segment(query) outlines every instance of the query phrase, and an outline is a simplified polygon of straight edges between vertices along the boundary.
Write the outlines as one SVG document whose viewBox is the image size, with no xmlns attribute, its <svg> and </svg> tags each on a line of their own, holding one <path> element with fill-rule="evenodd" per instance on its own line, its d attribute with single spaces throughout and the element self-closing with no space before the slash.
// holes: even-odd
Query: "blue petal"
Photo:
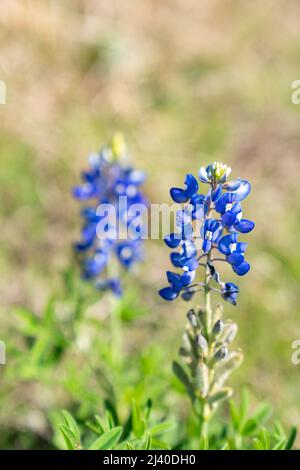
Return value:
<svg viewBox="0 0 300 470">
<path fill-rule="evenodd" d="M 244 260 L 244 254 L 235 252 L 230 254 L 227 257 L 227 261 L 231 264 L 235 266 L 238 266 L 242 264 Z"/>
<path fill-rule="evenodd" d="M 243 219 L 238 222 L 234 224 L 234 228 L 240 232 L 243 233 L 247 233 L 251 231 L 252 231 L 255 226 L 255 223 L 251 221 L 246 219 Z"/>
<path fill-rule="evenodd" d="M 229 191 L 236 191 L 240 186 L 242 181 L 241 178 L 237 178 L 237 179 L 227 182 L 223 184 L 223 188 Z"/>
<path fill-rule="evenodd" d="M 236 214 L 230 210 L 231 211 L 224 212 L 224 213 L 221 218 L 222 222 L 224 226 L 228 227 L 233 226 L 236 220 Z"/>
<path fill-rule="evenodd" d="M 183 256 L 186 257 L 190 258 L 195 256 L 197 252 L 196 247 L 194 242 L 190 240 L 188 240 L 183 243 L 182 248 L 183 252 Z"/>
<path fill-rule="evenodd" d="M 210 251 L 212 246 L 212 242 L 209 240 L 204 240 L 203 243 L 202 248 L 205 254 L 206 253 Z"/>
<path fill-rule="evenodd" d="M 198 205 L 202 205 L 205 199 L 205 196 L 201 194 L 196 194 L 191 198 L 190 203 L 195 206 Z"/>
<path fill-rule="evenodd" d="M 232 197 L 231 193 L 223 193 L 216 202 L 215 205 L 215 210 L 219 213 L 224 213 L 226 209 L 226 206 L 227 204 L 232 202 Z"/>
<path fill-rule="evenodd" d="M 168 247 L 173 249 L 174 248 L 178 247 L 180 243 L 181 239 L 179 235 L 180 234 L 172 233 L 164 237 L 164 240 Z"/>
<path fill-rule="evenodd" d="M 183 226 L 191 223 L 192 219 L 191 214 L 191 210 L 187 210 L 189 209 L 186 207 L 184 208 L 186 209 L 177 211 L 176 218 L 176 224 L 179 228 Z"/>
<path fill-rule="evenodd" d="M 251 186 L 249 182 L 246 180 L 242 180 L 240 185 L 238 189 L 233 193 L 234 195 L 234 199 L 236 202 L 240 202 L 241 201 L 247 197 L 251 190 Z"/>
<path fill-rule="evenodd" d="M 172 263 L 175 267 L 182 267 L 182 259 L 180 254 L 175 252 L 174 252 L 170 254 L 170 258 Z"/>
<path fill-rule="evenodd" d="M 111 278 L 107 280 L 107 282 L 108 288 L 111 290 L 116 297 L 121 297 L 123 293 L 120 280 L 116 278 Z"/>
<path fill-rule="evenodd" d="M 194 279 L 195 277 L 196 271 L 190 271 L 186 273 L 184 273 L 181 277 L 181 284 L 183 287 L 187 287 Z"/>
<path fill-rule="evenodd" d="M 234 272 L 240 276 L 247 274 L 250 269 L 250 265 L 245 260 L 243 263 L 238 266 L 232 266 Z"/>
<path fill-rule="evenodd" d="M 182 267 L 184 267 L 188 268 L 189 271 L 195 271 L 199 266 L 199 265 L 198 261 L 194 258 L 184 258 L 182 261 Z"/>
<path fill-rule="evenodd" d="M 232 243 L 236 243 L 237 238 L 237 234 L 236 233 L 232 233 L 234 234 L 226 235 L 221 238 L 218 244 L 218 248 L 221 253 L 225 255 L 229 255 L 231 253 L 230 246 Z"/>
<path fill-rule="evenodd" d="M 164 288 L 159 291 L 159 295 L 165 300 L 170 301 L 175 299 L 178 295 L 179 294 L 172 289 L 173 288 L 167 287 L 165 288 Z"/>
<path fill-rule="evenodd" d="M 100 220 L 100 216 L 98 216 L 94 207 L 84 207 L 81 212 L 82 216 L 89 222 L 99 222 Z"/>
<path fill-rule="evenodd" d="M 199 188 L 198 182 L 197 181 L 195 177 L 191 174 L 187 174 L 186 176 L 185 183 L 186 187 L 185 194 L 188 198 L 190 198 L 196 194 Z"/>
<path fill-rule="evenodd" d="M 188 201 L 189 199 L 189 197 L 187 197 L 184 190 L 179 188 L 171 188 L 170 193 L 171 196 L 174 201 L 178 203 L 184 203 Z"/>
<path fill-rule="evenodd" d="M 193 228 L 192 224 L 187 224 L 182 227 L 182 238 L 186 240 L 189 239 L 190 239 L 193 234 Z"/>
<path fill-rule="evenodd" d="M 74 197 L 80 200 L 85 200 L 94 196 L 95 192 L 95 187 L 91 184 L 88 183 L 83 186 L 78 186 L 73 189 L 73 193 Z"/>
<path fill-rule="evenodd" d="M 222 188 L 221 186 L 217 186 L 219 187 L 211 193 L 211 199 L 214 203 L 215 202 L 221 197 L 222 193 Z"/>
<path fill-rule="evenodd" d="M 204 183 L 208 183 L 209 182 L 208 173 L 207 175 L 207 170 L 203 167 L 201 167 L 198 174 L 200 181 Z"/>
<path fill-rule="evenodd" d="M 172 271 L 167 271 L 167 277 L 168 281 L 171 285 L 171 287 L 174 291 L 179 292 L 181 289 L 181 277 L 179 274 L 171 272 Z"/>
<path fill-rule="evenodd" d="M 204 201 L 205 201 L 205 196 L 196 194 L 191 198 L 190 202 L 193 206 L 192 215 L 193 219 L 202 219 L 205 215 L 208 209 L 208 208 Z"/>
<path fill-rule="evenodd" d="M 245 253 L 246 249 L 248 245 L 249 244 L 242 242 L 238 242 L 240 243 L 237 243 L 236 249 L 235 251 L 239 253 Z"/>
</svg>

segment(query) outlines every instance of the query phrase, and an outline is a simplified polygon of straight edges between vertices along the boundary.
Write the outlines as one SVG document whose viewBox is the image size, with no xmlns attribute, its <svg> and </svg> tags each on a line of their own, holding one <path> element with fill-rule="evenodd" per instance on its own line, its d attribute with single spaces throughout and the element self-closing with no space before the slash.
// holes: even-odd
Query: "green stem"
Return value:
<svg viewBox="0 0 300 470">
<path fill-rule="evenodd" d="M 212 318 L 211 295 L 211 290 L 209 286 L 210 275 L 210 271 L 208 267 L 208 264 L 211 259 L 211 249 L 207 254 L 205 274 L 204 285 L 204 295 L 205 317 L 205 328 L 206 338 L 210 349 L 211 336 L 212 328 Z M 211 410 L 210 406 L 205 398 L 203 398 L 201 411 L 200 422 L 200 434 L 201 438 L 208 438 L 208 426 L 211 415 Z M 209 219 L 212 210 L 210 206 L 207 215 Z M 209 382 L 211 379 L 211 371 L 209 371 Z"/>
<path fill-rule="evenodd" d="M 121 304 L 120 300 L 115 297 L 111 293 L 110 298 L 110 315 L 111 337 L 111 357 L 112 365 L 117 368 L 120 366 L 122 358 L 122 331 L 121 308 Z"/>
</svg>

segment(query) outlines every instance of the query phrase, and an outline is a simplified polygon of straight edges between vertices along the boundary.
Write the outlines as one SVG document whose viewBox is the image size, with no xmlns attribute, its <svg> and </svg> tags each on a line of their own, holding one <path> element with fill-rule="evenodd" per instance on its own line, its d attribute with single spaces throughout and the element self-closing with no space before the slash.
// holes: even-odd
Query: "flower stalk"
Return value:
<svg viewBox="0 0 300 470">
<path fill-rule="evenodd" d="M 174 372 L 185 387 L 199 420 L 201 438 L 207 439 L 208 424 L 219 404 L 232 396 L 233 390 L 226 385 L 228 377 L 242 362 L 243 356 L 241 350 L 229 350 L 237 331 L 237 325 L 229 320 L 223 321 L 223 308 L 221 304 L 212 305 L 211 292 L 217 292 L 227 302 L 236 305 L 239 289 L 236 284 L 222 281 L 214 263 L 219 260 L 229 264 L 237 276 L 243 276 L 249 271 L 250 265 L 245 260 L 246 243 L 238 241 L 239 234 L 249 233 L 254 227 L 254 222 L 242 218 L 241 201 L 249 194 L 251 187 L 247 180 L 238 179 L 227 182 L 231 169 L 222 163 L 216 162 L 206 168 L 202 167 L 199 172 L 199 180 L 210 187 L 207 195 L 198 194 L 199 185 L 195 177 L 189 173 L 186 177 L 185 189 L 172 188 L 170 192 L 174 201 L 185 205 L 177 214 L 177 224 L 178 232 L 165 236 L 165 243 L 172 249 L 180 247 L 180 252 L 171 252 L 171 261 L 174 266 L 183 270 L 182 274 L 167 271 L 169 286 L 160 290 L 161 297 L 170 302 L 180 295 L 186 301 L 192 300 L 197 292 L 203 291 L 203 306 L 198 309 L 190 309 L 187 315 L 188 321 L 179 353 L 181 361 L 173 364 Z M 204 282 L 197 282 L 198 269 L 204 268 Z M 198 226 L 194 227 L 193 221 L 202 221 L 199 237 Z M 211 254 L 216 249 L 224 258 Z M 199 254 L 199 238 L 201 242 L 201 251 Z"/>
</svg>

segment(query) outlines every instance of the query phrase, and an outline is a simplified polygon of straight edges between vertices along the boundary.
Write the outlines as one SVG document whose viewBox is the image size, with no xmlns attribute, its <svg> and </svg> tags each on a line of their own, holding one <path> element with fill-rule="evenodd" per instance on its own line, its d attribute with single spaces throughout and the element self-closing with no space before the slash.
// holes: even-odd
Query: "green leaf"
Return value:
<svg viewBox="0 0 300 470">
<path fill-rule="evenodd" d="M 67 426 L 72 432 L 77 442 L 80 443 L 80 432 L 76 422 L 72 415 L 66 410 L 64 410 L 63 409 L 62 414 L 65 420 L 65 422 Z"/>
<path fill-rule="evenodd" d="M 149 450 L 151 447 L 151 441 L 152 443 L 151 435 L 148 431 L 145 437 L 144 450 Z"/>
<path fill-rule="evenodd" d="M 152 444 L 151 448 L 154 450 L 170 450 L 170 447 L 168 445 L 161 441 L 156 439 L 152 438 Z"/>
<path fill-rule="evenodd" d="M 255 438 L 253 439 L 254 447 L 257 450 L 264 450 L 264 448 L 263 443 L 259 440 L 261 439 Z"/>
<path fill-rule="evenodd" d="M 261 424 L 265 421 L 266 421 L 269 416 L 271 415 L 272 411 L 272 407 L 268 404 L 263 404 L 253 413 L 252 418 L 253 419 L 255 420 L 257 424 Z"/>
<path fill-rule="evenodd" d="M 220 450 L 230 450 L 230 446 L 228 442 L 226 442 L 221 448 Z"/>
<path fill-rule="evenodd" d="M 73 433 L 67 426 L 63 425 L 59 425 L 59 428 L 63 436 L 66 443 L 68 449 L 70 450 L 74 450 L 76 447 L 75 441 L 75 437 Z"/>
<path fill-rule="evenodd" d="M 267 429 L 262 428 L 260 432 L 260 435 L 261 441 L 263 444 L 265 450 L 270 450 L 271 441 L 270 436 L 270 434 L 265 430 Z"/>
<path fill-rule="evenodd" d="M 254 433 L 257 429 L 257 424 L 255 420 L 251 418 L 245 424 L 241 431 L 243 436 L 249 436 Z"/>
<path fill-rule="evenodd" d="M 99 415 L 95 415 L 95 419 L 97 424 L 99 434 L 103 434 L 107 429 L 108 431 L 107 424 Z"/>
<path fill-rule="evenodd" d="M 249 393 L 247 389 L 243 389 L 242 394 L 240 408 L 240 422 L 244 423 L 247 418 L 249 407 L 250 398 L 249 397 Z"/>
<path fill-rule="evenodd" d="M 189 390 L 190 390 L 191 386 L 188 376 L 183 367 L 176 361 L 174 361 L 173 364 L 173 371 L 176 376 L 183 385 Z"/>
<path fill-rule="evenodd" d="M 139 438 L 143 435 L 146 428 L 145 422 L 143 419 L 141 410 L 134 399 L 132 401 L 132 426 L 134 435 Z"/>
<path fill-rule="evenodd" d="M 276 443 L 273 447 L 272 450 L 285 450 L 286 448 L 286 439 L 282 439 Z"/>
<path fill-rule="evenodd" d="M 293 426 L 290 432 L 289 437 L 288 437 L 286 445 L 285 450 L 289 450 L 292 449 L 294 443 L 297 435 L 297 428 Z"/>
<path fill-rule="evenodd" d="M 208 436 L 202 436 L 200 440 L 200 450 L 209 450 L 209 441 Z"/>
<path fill-rule="evenodd" d="M 89 450 L 109 450 L 111 449 L 118 443 L 122 433 L 122 427 L 118 426 L 108 431 L 95 440 L 89 448 Z"/>
<path fill-rule="evenodd" d="M 164 422 L 166 423 L 161 423 L 153 426 L 150 430 L 152 436 L 159 435 L 169 431 L 175 427 L 175 423 L 169 422 Z"/>
<path fill-rule="evenodd" d="M 208 403 L 211 405 L 215 406 L 219 403 L 231 397 L 233 393 L 233 391 L 231 388 L 227 387 L 225 387 L 212 395 L 208 397 Z"/>
<path fill-rule="evenodd" d="M 106 420 L 108 424 L 108 428 L 110 429 L 114 428 L 116 423 L 115 422 L 111 412 L 107 410 L 105 414 Z"/>
<path fill-rule="evenodd" d="M 229 406 L 231 419 L 234 429 L 239 429 L 240 417 L 239 411 L 238 408 L 233 400 L 230 400 L 229 402 Z"/>
<path fill-rule="evenodd" d="M 253 413 L 252 418 L 247 421 L 243 427 L 241 431 L 242 435 L 247 436 L 251 435 L 270 415 L 272 410 L 271 407 L 267 404 L 262 404 L 257 411 Z"/>
<path fill-rule="evenodd" d="M 24 334 L 32 336 L 36 336 L 37 333 L 39 328 L 39 324 L 38 319 L 34 313 L 24 307 L 18 307 L 14 309 L 14 313 L 20 317 L 23 321 L 23 325 L 21 327 L 22 331 Z"/>
</svg>

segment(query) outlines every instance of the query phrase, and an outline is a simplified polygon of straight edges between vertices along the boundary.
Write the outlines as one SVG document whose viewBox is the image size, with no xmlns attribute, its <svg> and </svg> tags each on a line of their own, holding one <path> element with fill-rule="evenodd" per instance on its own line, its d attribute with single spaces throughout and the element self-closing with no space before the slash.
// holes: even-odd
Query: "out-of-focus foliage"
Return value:
<svg viewBox="0 0 300 470">
<path fill-rule="evenodd" d="M 108 300 L 93 294 L 77 280 L 73 267 L 65 271 L 71 256 L 70 246 L 78 231 L 77 210 L 70 193 L 88 153 L 109 139 L 115 130 L 124 131 L 138 167 L 148 170 L 147 195 L 152 202 L 169 202 L 168 188 L 181 184 L 182 174 L 197 171 L 201 165 L 217 160 L 225 161 L 253 183 L 253 191 L 245 210 L 256 226 L 248 256 L 254 267 L 241 291 L 238 308 L 226 307 L 226 315 L 239 325 L 238 346 L 242 346 L 245 356 L 244 364 L 233 376 L 231 384 L 238 391 L 244 384 L 252 390 L 254 405 L 265 399 L 274 406 L 274 419 L 280 418 L 286 430 L 299 425 L 299 367 L 291 364 L 292 342 L 300 338 L 299 305 L 300 258 L 298 238 L 300 223 L 299 189 L 300 163 L 299 107 L 291 103 L 291 82 L 299 77 L 299 3 L 295 0 L 262 1 L 185 0 L 111 2 L 103 0 L 45 1 L 5 0 L 0 4 L 0 79 L 6 82 L 8 104 L 0 106 L 0 202 L 1 236 L 0 251 L 1 339 L 7 346 L 7 364 L 0 367 L 0 448 L 43 448 L 57 445 L 50 424 L 53 414 L 68 408 L 84 434 L 84 423 L 96 415 L 105 416 L 105 399 L 117 404 L 119 421 L 124 427 L 133 399 L 143 407 L 151 397 L 153 405 L 149 427 L 165 421 L 177 423 L 177 439 L 173 438 L 174 429 L 161 437 L 172 447 L 199 448 L 197 424 L 191 414 L 189 402 L 180 383 L 172 375 L 171 364 L 177 353 L 185 323 L 186 304 L 166 305 L 156 295 L 163 282 L 167 264 L 161 265 L 162 241 L 147 241 L 148 255 L 118 313 L 123 320 L 122 336 L 117 337 L 117 351 L 111 349 L 110 330 L 110 308 Z M 269 438 L 261 429 L 253 435 L 256 448 L 269 446 Z M 270 446 L 279 445 L 281 433 L 277 430 Z M 226 414 L 215 417 L 216 426 L 226 422 Z M 60 274 L 63 270 L 65 282 L 62 289 Z"/>
</svg>

